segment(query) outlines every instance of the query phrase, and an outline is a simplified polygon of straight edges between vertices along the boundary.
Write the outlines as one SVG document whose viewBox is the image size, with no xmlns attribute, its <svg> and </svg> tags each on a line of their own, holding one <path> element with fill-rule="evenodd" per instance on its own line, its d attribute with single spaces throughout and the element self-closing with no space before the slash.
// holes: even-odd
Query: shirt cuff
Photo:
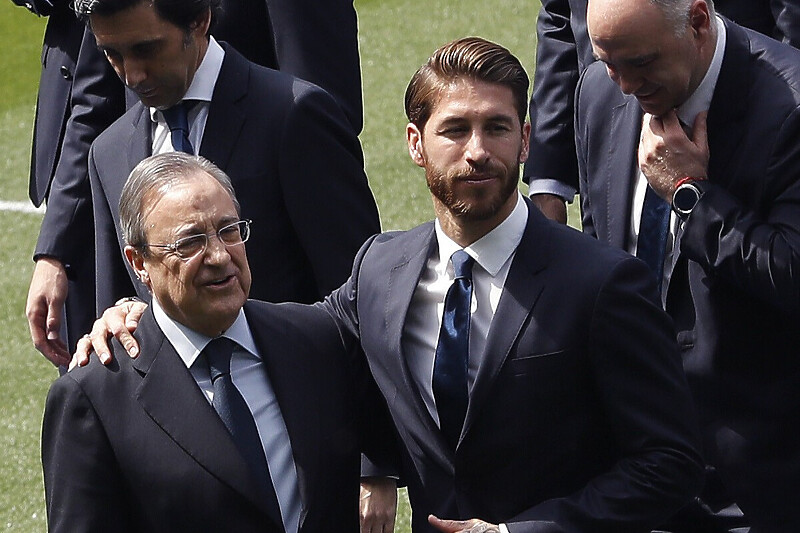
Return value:
<svg viewBox="0 0 800 533">
<path fill-rule="evenodd" d="M 570 203 L 572 202 L 577 191 L 572 187 L 561 182 L 555 179 L 547 178 L 533 178 L 530 180 L 528 193 L 530 197 L 535 194 L 551 194 L 559 196 L 565 200 L 565 202 Z"/>
<path fill-rule="evenodd" d="M 498 525 L 501 533 L 509 533 L 509 531 L 506 525 L 502 523 Z"/>
</svg>

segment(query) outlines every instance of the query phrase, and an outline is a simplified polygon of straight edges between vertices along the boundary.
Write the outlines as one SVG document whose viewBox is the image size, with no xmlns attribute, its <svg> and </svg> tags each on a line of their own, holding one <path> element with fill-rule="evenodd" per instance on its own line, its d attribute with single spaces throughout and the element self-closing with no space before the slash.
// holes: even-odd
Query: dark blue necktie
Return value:
<svg viewBox="0 0 800 533">
<path fill-rule="evenodd" d="M 475 260 L 464 251 L 460 250 L 452 255 L 451 260 L 456 278 L 448 291 L 445 300 L 443 319 L 436 350 L 433 375 L 433 391 L 441 429 L 451 448 L 455 451 L 463 426 L 468 403 L 468 393 L 467 376 L 469 349 L 470 309 L 472 290 L 472 267 Z"/>
<path fill-rule="evenodd" d="M 643 207 L 637 244 L 637 256 L 650 266 L 657 277 L 658 287 L 660 292 L 663 279 L 666 246 L 670 216 L 670 208 L 668 203 L 662 199 L 648 186 L 646 192 Z"/>
<path fill-rule="evenodd" d="M 207 360 L 214 391 L 212 404 L 230 433 L 236 445 L 245 459 L 262 493 L 261 497 L 266 501 L 271 516 L 276 523 L 283 526 L 279 505 L 269 471 L 261 440 L 253 417 L 244 399 L 233 383 L 230 373 L 230 364 L 233 351 L 237 344 L 232 340 L 222 336 L 214 339 L 202 350 Z"/>
<path fill-rule="evenodd" d="M 194 150 L 189 139 L 188 109 L 193 105 L 193 102 L 182 101 L 167 109 L 161 111 L 164 116 L 171 133 L 171 140 L 174 150 L 184 152 L 190 154 L 194 154 Z"/>
</svg>

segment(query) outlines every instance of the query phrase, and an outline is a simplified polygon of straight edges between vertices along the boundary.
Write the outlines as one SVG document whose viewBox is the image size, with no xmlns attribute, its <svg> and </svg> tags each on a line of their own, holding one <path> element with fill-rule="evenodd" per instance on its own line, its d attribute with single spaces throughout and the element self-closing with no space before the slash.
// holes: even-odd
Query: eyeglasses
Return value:
<svg viewBox="0 0 800 533">
<path fill-rule="evenodd" d="M 166 244 L 146 244 L 145 246 L 165 249 L 183 259 L 189 259 L 205 252 L 208 244 L 208 240 L 210 236 L 216 235 L 220 242 L 227 247 L 231 247 L 243 244 L 249 239 L 251 220 L 242 220 L 227 225 L 221 228 L 214 233 L 210 234 L 201 234 L 193 235 L 178 239 L 174 243 Z"/>
</svg>

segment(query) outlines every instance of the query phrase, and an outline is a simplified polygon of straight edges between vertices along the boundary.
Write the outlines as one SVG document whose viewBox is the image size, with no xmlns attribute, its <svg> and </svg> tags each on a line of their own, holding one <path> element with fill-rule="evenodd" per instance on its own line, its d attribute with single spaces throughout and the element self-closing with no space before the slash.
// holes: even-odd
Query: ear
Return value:
<svg viewBox="0 0 800 533">
<path fill-rule="evenodd" d="M 422 145 L 422 134 L 415 124 L 409 123 L 406 128 L 407 140 L 409 154 L 413 162 L 419 166 L 424 168 L 425 160 Z"/>
<path fill-rule="evenodd" d="M 520 154 L 519 163 L 522 164 L 526 162 L 528 158 L 529 152 L 530 141 L 531 125 L 529 122 L 525 122 L 522 127 L 522 146 Z"/>
<path fill-rule="evenodd" d="M 124 254 L 128 262 L 139 280 L 147 286 L 149 290 L 152 290 L 149 276 L 145 264 L 145 259 L 141 251 L 134 247 L 127 244 L 124 249 Z"/>
<path fill-rule="evenodd" d="M 706 0 L 694 0 L 690 8 L 689 17 L 689 25 L 692 32 L 696 35 L 708 35 L 712 22 L 708 4 L 707 4 Z"/>
</svg>

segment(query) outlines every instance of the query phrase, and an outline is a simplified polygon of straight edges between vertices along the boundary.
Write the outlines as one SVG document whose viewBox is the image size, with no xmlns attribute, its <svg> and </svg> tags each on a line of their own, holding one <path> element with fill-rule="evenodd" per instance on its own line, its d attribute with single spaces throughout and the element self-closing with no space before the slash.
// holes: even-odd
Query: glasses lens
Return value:
<svg viewBox="0 0 800 533">
<path fill-rule="evenodd" d="M 206 245 L 207 240 L 207 236 L 203 234 L 196 235 L 187 237 L 180 239 L 175 242 L 175 251 L 180 257 L 187 258 L 192 257 L 203 251 Z"/>
<path fill-rule="evenodd" d="M 222 228 L 218 232 L 218 236 L 223 243 L 227 245 L 235 245 L 240 244 L 247 239 L 248 230 L 247 221 L 239 221 L 239 222 L 231 224 Z"/>
</svg>

